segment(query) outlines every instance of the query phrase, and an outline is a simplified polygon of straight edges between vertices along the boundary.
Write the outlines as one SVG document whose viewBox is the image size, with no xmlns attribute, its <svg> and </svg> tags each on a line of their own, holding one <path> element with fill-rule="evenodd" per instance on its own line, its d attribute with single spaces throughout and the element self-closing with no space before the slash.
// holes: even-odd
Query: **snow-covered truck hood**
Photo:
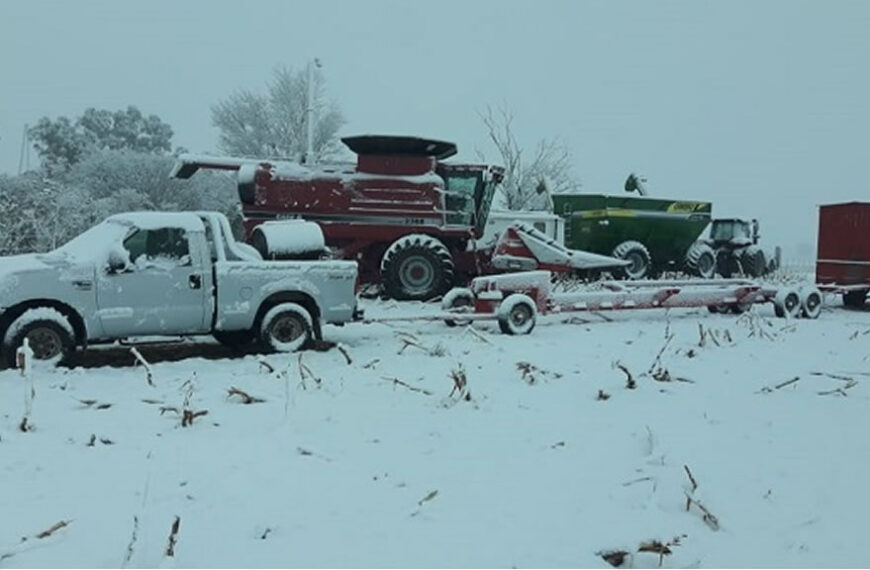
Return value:
<svg viewBox="0 0 870 570">
<path fill-rule="evenodd" d="M 67 282 L 93 278 L 94 268 L 93 263 L 73 260 L 68 256 L 55 252 L 44 254 L 25 254 L 0 258 L 0 307 L 5 307 L 25 299 L 40 296 L 44 293 L 56 293 L 57 284 Z"/>
</svg>

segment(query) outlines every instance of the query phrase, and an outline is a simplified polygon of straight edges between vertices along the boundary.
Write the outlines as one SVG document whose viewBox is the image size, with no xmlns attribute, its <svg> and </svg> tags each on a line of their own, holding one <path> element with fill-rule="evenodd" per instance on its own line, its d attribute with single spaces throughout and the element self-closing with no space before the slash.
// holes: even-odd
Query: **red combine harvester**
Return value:
<svg viewBox="0 0 870 570">
<path fill-rule="evenodd" d="M 448 142 L 411 137 L 385 136 L 357 136 L 342 138 L 343 143 L 358 156 L 356 164 L 329 164 L 307 165 L 289 162 L 182 155 L 170 176 L 187 179 L 202 167 L 238 171 L 238 190 L 242 205 L 246 238 L 266 256 L 270 257 L 265 237 L 254 229 L 264 221 L 297 217 L 320 223 L 328 246 L 338 251 L 341 258 L 358 260 L 362 283 L 381 283 L 389 296 L 401 300 L 428 299 L 446 292 L 456 283 L 486 272 L 487 257 L 468 244 L 482 236 L 495 189 L 503 174 L 503 168 L 488 165 L 448 164 L 441 161 L 457 153 L 456 145 Z"/>
<path fill-rule="evenodd" d="M 851 202 L 820 206 L 818 238 L 818 250 L 816 266 L 816 282 L 822 291 L 841 294 L 845 305 L 851 307 L 863 307 L 870 291 L 870 203 Z"/>
</svg>

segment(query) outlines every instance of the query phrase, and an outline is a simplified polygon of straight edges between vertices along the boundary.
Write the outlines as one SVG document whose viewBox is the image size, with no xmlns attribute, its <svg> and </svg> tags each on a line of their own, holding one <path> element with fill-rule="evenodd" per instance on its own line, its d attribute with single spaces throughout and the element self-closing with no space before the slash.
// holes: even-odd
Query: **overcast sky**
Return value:
<svg viewBox="0 0 870 570">
<path fill-rule="evenodd" d="M 713 201 L 715 217 L 759 216 L 766 243 L 814 244 L 818 203 L 870 199 L 866 168 L 870 159 L 870 2 L 860 1 L 595 1 L 316 1 L 67 1 L 5 0 L 0 4 L 0 172 L 17 173 L 23 127 L 45 116 L 77 116 L 87 107 L 118 109 L 133 104 L 171 124 L 175 143 L 196 152 L 214 151 L 218 135 L 210 122 L 210 106 L 239 89 L 263 89 L 276 64 L 300 68 L 313 56 L 321 59 L 328 90 L 348 118 L 341 134 L 384 133 L 439 137 L 459 144 L 460 159 L 474 160 L 477 148 L 496 161 L 478 113 L 489 105 L 505 104 L 514 112 L 516 135 L 530 150 L 541 137 L 561 137 L 572 153 L 584 192 L 621 192 L 624 179 L 631 170 L 647 176 L 649 192 L 658 196 Z"/>
</svg>

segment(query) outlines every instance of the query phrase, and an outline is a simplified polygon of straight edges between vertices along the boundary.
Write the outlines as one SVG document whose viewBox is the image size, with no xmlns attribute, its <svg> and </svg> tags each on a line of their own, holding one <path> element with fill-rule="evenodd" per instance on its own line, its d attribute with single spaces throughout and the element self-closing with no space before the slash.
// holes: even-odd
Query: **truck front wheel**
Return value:
<svg viewBox="0 0 870 570">
<path fill-rule="evenodd" d="M 260 342 L 268 349 L 277 352 L 294 352 L 302 349 L 311 341 L 313 325 L 311 314 L 299 304 L 287 302 L 276 305 L 267 311 L 263 318 L 259 333 Z"/>
<path fill-rule="evenodd" d="M 67 319 L 60 313 L 52 309 L 42 308 L 28 310 L 12 323 L 6 334 L 6 342 L 4 348 L 7 367 L 16 368 L 16 351 L 27 340 L 35 360 L 50 361 L 58 364 L 67 360 L 74 354 L 75 346 L 75 338 L 73 330 Z"/>
</svg>

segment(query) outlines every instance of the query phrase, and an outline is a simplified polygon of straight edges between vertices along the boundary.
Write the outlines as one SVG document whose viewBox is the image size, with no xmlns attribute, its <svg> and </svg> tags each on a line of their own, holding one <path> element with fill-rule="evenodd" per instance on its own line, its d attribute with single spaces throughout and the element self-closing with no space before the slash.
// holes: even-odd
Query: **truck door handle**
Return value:
<svg viewBox="0 0 870 570">
<path fill-rule="evenodd" d="M 189 285 L 191 289 L 200 289 L 202 286 L 202 276 L 199 274 L 193 274 L 189 276 Z"/>
</svg>

